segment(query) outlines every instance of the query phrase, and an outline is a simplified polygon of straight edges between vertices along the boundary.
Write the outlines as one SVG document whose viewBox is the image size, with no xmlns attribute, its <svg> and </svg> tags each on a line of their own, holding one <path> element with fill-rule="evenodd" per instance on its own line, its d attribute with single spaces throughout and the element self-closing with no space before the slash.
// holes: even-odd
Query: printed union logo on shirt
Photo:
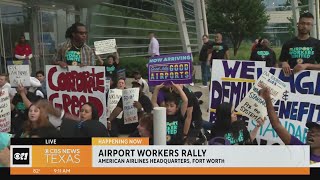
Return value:
<svg viewBox="0 0 320 180">
<path fill-rule="evenodd" d="M 293 48 L 290 48 L 289 50 L 289 54 L 290 54 L 292 58 L 307 59 L 311 57 L 315 52 L 314 53 L 314 48 L 312 47 L 297 47 Z"/>
<path fill-rule="evenodd" d="M 80 60 L 80 52 L 78 51 L 68 51 L 66 54 L 66 59 L 68 63 L 72 63 L 72 65 L 76 64 L 74 62 L 78 63 L 82 62 Z"/>
</svg>

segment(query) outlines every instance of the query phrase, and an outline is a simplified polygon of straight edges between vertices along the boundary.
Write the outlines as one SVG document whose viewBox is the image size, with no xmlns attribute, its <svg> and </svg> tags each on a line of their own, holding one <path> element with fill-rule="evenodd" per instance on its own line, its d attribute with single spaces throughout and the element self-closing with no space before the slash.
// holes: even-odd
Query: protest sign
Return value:
<svg viewBox="0 0 320 180">
<path fill-rule="evenodd" d="M 25 87 L 29 87 L 31 85 L 30 82 L 30 72 L 29 65 L 8 65 L 9 80 L 10 80 L 11 87 L 19 87 L 17 86 L 21 84 Z"/>
<path fill-rule="evenodd" d="M 210 101 L 210 122 L 215 121 L 215 111 L 218 105 L 224 102 L 228 102 L 232 104 L 236 107 L 246 95 L 248 91 L 252 88 L 254 83 L 257 78 L 257 68 L 261 68 L 265 67 L 265 62 L 246 61 L 234 60 L 213 60 L 212 67 L 211 78 Z"/>
<path fill-rule="evenodd" d="M 104 67 L 94 66 L 78 67 L 80 66 L 69 66 L 68 69 L 64 69 L 59 66 L 54 66 L 46 65 L 47 88 L 47 92 L 48 100 L 52 102 L 55 107 L 63 109 L 66 113 L 70 113 L 76 116 L 79 116 L 80 110 L 84 103 L 89 102 L 93 103 L 97 109 L 100 120 L 104 125 L 107 125 L 106 118 L 106 111 L 105 113 L 106 106 L 105 83 L 105 71 Z"/>
<path fill-rule="evenodd" d="M 305 127 L 306 122 L 316 122 L 320 121 L 320 73 L 317 71 L 302 71 L 298 73 L 287 76 L 283 73 L 282 69 L 265 67 L 264 62 L 246 61 L 237 61 L 215 60 L 214 59 L 212 67 L 212 87 L 210 95 L 210 106 L 211 110 L 210 117 L 210 121 L 215 121 L 215 110 L 217 106 L 223 102 L 228 102 L 237 107 L 241 101 L 247 94 L 259 77 L 266 71 L 272 74 L 286 84 L 286 89 L 283 93 L 279 93 L 280 99 L 274 103 L 274 108 L 283 126 L 294 136 L 305 143 L 306 139 L 307 128 Z M 272 128 L 267 116 L 267 120 L 265 123 L 260 129 L 257 136 L 259 138 L 268 141 L 267 144 L 274 143 L 283 143 Z M 255 120 L 249 120 L 248 129 L 251 130 L 254 128 Z"/>
<path fill-rule="evenodd" d="M 106 54 L 110 53 L 117 52 L 116 45 L 116 40 L 114 39 L 109 39 L 107 40 L 95 41 L 94 43 L 95 51 L 97 55 Z"/>
<path fill-rule="evenodd" d="M 108 93 L 110 89 L 110 79 L 106 79 L 105 82 L 106 93 Z"/>
<path fill-rule="evenodd" d="M 236 108 L 235 110 L 239 112 L 243 115 L 249 118 L 249 119 L 258 120 L 261 118 L 263 118 L 268 115 L 267 114 L 266 104 L 263 98 L 259 96 L 259 91 L 262 87 L 266 87 L 270 90 L 271 100 L 274 103 L 281 98 L 286 89 L 286 85 L 278 78 L 273 75 L 267 71 L 264 71 L 253 87 L 247 94 L 245 97 Z"/>
<path fill-rule="evenodd" d="M 180 54 L 173 54 L 153 57 L 149 59 L 148 69 L 149 75 L 148 82 L 150 86 L 153 86 L 158 85 L 162 83 L 168 83 L 172 81 L 173 82 L 177 84 L 187 84 L 192 83 L 192 54 L 190 53 L 182 53 Z"/>
<path fill-rule="evenodd" d="M 118 103 L 122 96 L 122 91 L 124 90 L 118 89 L 110 89 L 109 92 L 108 97 L 107 114 L 107 118 L 109 118 L 111 113 L 112 113 L 112 112 L 116 107 Z M 122 117 L 122 113 L 120 113 L 117 118 L 121 119 Z"/>
<path fill-rule="evenodd" d="M 11 113 L 10 102 L 10 98 L 7 87 L 3 89 L 0 89 L 0 132 L 10 132 L 11 124 Z"/>
<path fill-rule="evenodd" d="M 137 108 L 133 106 L 134 102 L 139 100 L 139 88 L 129 88 L 131 89 L 127 89 L 123 90 L 123 98 L 122 96 L 123 104 L 124 120 L 124 124 L 129 124 L 138 122 L 138 115 Z"/>
</svg>

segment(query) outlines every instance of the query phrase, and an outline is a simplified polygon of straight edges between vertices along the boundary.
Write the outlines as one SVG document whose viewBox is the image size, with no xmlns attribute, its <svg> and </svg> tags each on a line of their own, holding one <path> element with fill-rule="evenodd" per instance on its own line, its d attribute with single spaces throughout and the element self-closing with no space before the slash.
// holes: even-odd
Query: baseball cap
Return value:
<svg viewBox="0 0 320 180">
<path fill-rule="evenodd" d="M 306 126 L 310 129 L 314 127 L 316 127 L 320 128 L 320 121 L 316 122 L 308 122 L 307 121 Z"/>
<path fill-rule="evenodd" d="M 41 87 L 41 83 L 38 79 L 34 77 L 30 77 L 30 81 L 31 87 Z"/>
</svg>

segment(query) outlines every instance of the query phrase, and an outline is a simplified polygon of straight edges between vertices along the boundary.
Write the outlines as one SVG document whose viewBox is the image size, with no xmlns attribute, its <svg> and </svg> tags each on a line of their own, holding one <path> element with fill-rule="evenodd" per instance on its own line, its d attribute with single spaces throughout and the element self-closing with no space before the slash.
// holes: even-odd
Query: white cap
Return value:
<svg viewBox="0 0 320 180">
<path fill-rule="evenodd" d="M 30 83 L 31 87 L 41 87 L 41 83 L 38 79 L 34 77 L 30 77 Z"/>
</svg>

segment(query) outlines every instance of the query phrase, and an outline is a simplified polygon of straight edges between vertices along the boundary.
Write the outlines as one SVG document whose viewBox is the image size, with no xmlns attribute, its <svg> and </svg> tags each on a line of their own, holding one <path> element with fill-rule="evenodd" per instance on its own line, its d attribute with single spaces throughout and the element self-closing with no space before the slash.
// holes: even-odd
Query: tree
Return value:
<svg viewBox="0 0 320 180">
<path fill-rule="evenodd" d="M 246 38 L 252 37 L 262 32 L 267 24 L 269 18 L 266 12 L 266 8 L 264 4 L 262 4 L 261 0 L 207 0 L 207 16 L 209 29 L 210 33 L 221 32 L 227 35 L 230 39 L 233 45 L 234 49 L 234 55 L 236 56 L 242 41 Z"/>
</svg>

